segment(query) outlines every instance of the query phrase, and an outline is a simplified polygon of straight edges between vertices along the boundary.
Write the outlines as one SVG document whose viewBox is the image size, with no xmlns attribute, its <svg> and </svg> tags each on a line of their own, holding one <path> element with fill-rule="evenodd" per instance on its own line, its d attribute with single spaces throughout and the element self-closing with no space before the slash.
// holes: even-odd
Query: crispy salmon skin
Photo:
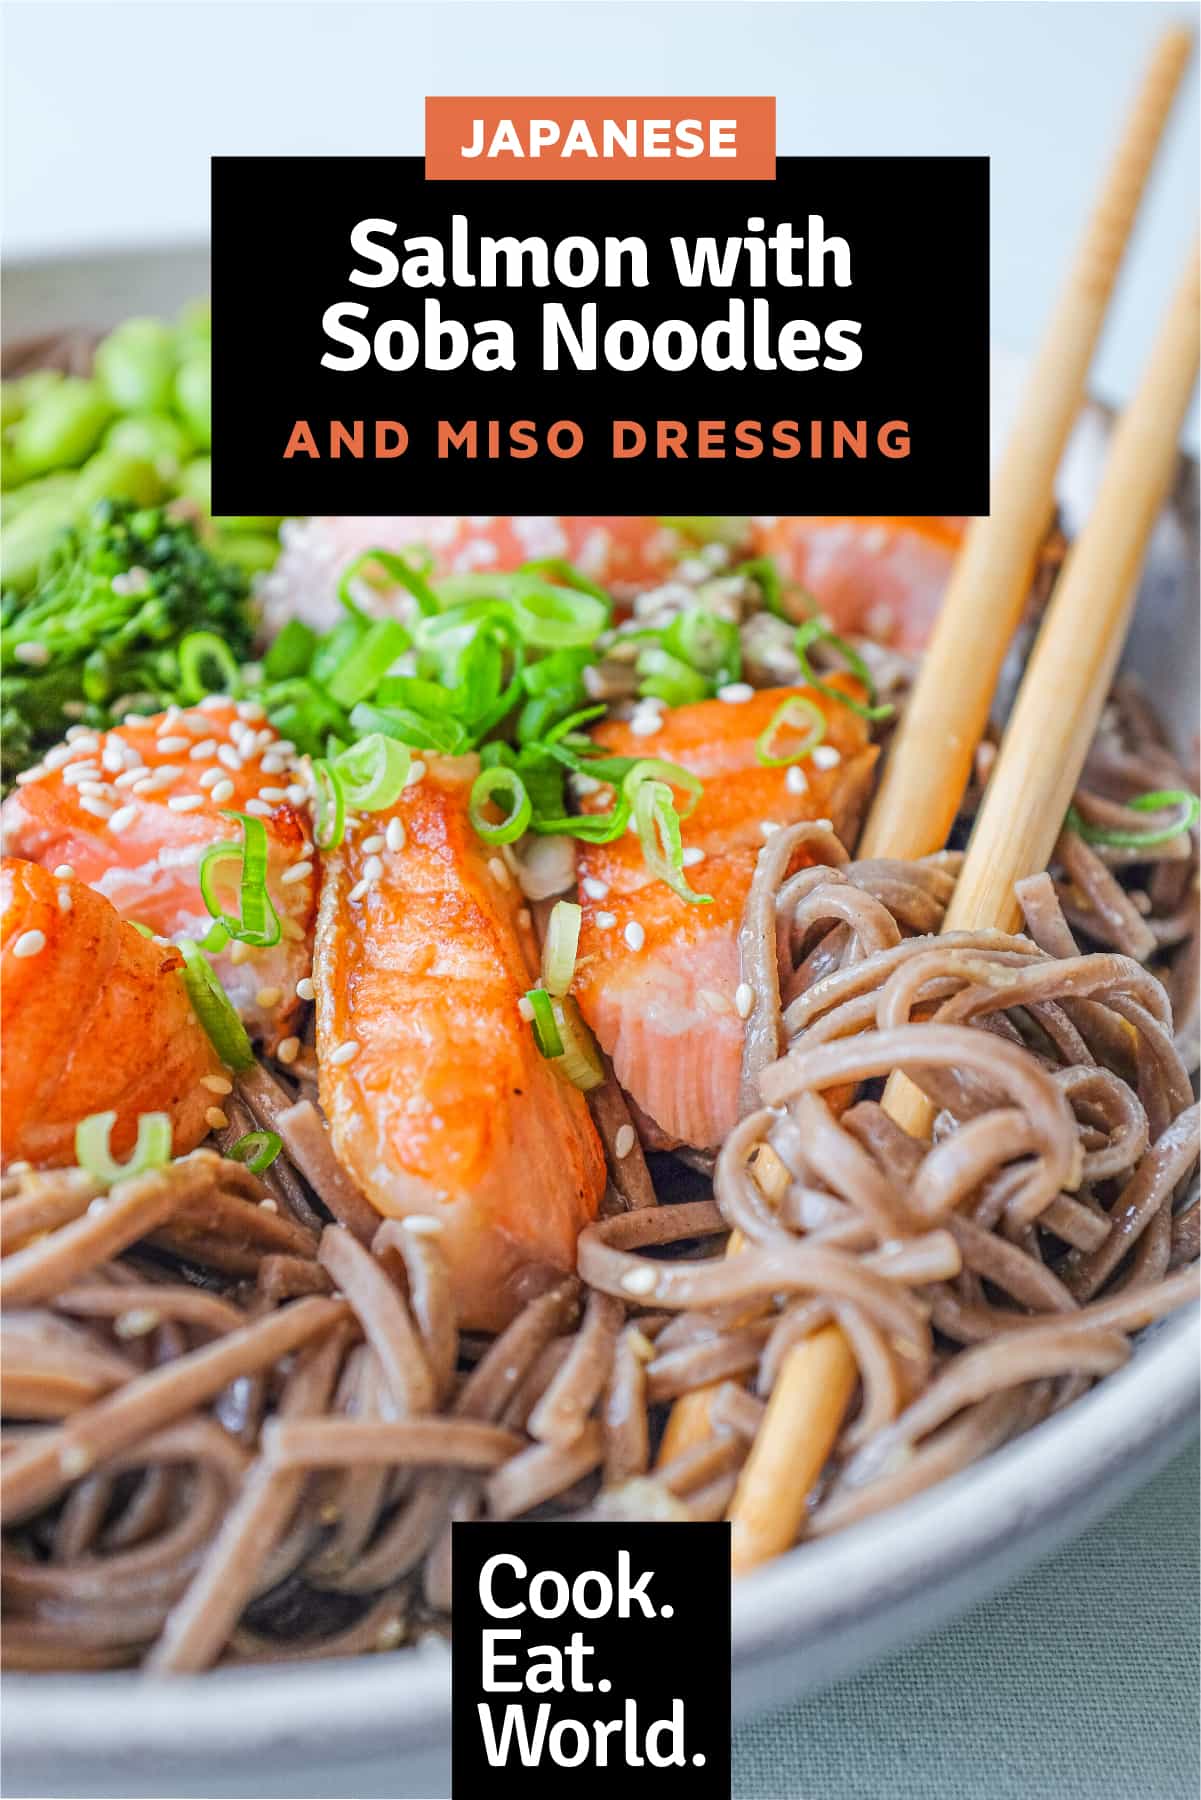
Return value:
<svg viewBox="0 0 1201 1800">
<path fill-rule="evenodd" d="M 797 821 L 827 819 L 843 841 L 852 841 L 877 752 L 868 740 L 866 723 L 845 705 L 810 688 L 772 688 L 735 703 L 714 699 L 665 711 L 654 735 L 636 734 L 628 723 L 604 722 L 593 736 L 610 756 L 657 757 L 688 769 L 705 783 L 700 801 L 682 827 L 687 877 L 695 892 L 711 896 L 710 904 L 688 904 L 648 870 L 638 838 L 627 833 L 610 844 L 582 845 L 579 866 L 582 923 L 574 991 L 623 1088 L 667 1142 L 715 1149 L 735 1125 L 743 1024 L 737 1005 L 739 974 L 737 935 L 758 852 L 773 828 Z M 757 740 L 790 694 L 802 696 L 822 711 L 826 734 L 817 751 L 790 768 L 764 766 L 757 757 Z M 604 809 L 612 795 L 608 788 L 584 801 L 591 810 Z M 836 675 L 829 684 L 858 695 L 854 682 Z"/>
<path fill-rule="evenodd" d="M 467 812 L 478 759 L 429 757 L 393 807 L 349 825 L 344 843 L 325 859 L 314 965 L 320 1093 L 336 1155 L 382 1215 L 422 1217 L 416 1229 L 435 1229 L 450 1261 L 460 1318 L 473 1329 L 503 1327 L 542 1272 L 573 1269 L 577 1234 L 595 1214 L 606 1180 L 602 1149 L 582 1094 L 554 1072 L 538 1051 L 518 1003 L 536 975 L 537 955 L 530 917 L 502 859 L 476 835 Z"/>
</svg>

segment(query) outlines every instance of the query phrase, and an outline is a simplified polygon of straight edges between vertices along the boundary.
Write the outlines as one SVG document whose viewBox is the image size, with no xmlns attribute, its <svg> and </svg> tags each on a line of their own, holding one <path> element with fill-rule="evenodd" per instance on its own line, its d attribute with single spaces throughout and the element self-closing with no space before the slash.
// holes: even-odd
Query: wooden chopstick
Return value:
<svg viewBox="0 0 1201 1800">
<path fill-rule="evenodd" d="M 1137 391 L 1116 425 L 1090 518 L 1068 554 L 1005 731 L 942 930 L 1016 929 L 1021 919 L 1013 884 L 1047 866 L 1084 765 L 1127 633 L 1140 570 L 1150 536 L 1176 475 L 1179 433 L 1198 372 L 1201 300 L 1198 246 L 1195 242 Z M 916 1135 L 928 1134 L 930 1106 L 914 1085 L 894 1073 L 883 1102 L 897 1122 Z"/>
<path fill-rule="evenodd" d="M 960 804 L 1007 644 L 1012 635 L 1053 510 L 1053 480 L 1066 438 L 1082 400 L 1086 375 L 1117 270 L 1171 105 L 1193 47 L 1190 33 L 1173 29 L 1161 38 L 1145 74 L 1030 380 L 1012 443 L 993 482 L 993 515 L 974 524 L 943 605 L 938 633 L 940 675 L 930 673 L 931 646 L 889 760 L 902 771 L 891 781 L 887 778 L 868 823 L 860 855 L 916 857 L 941 848 Z M 701 1389 L 678 1400 L 666 1428 L 659 1460 L 669 1460 L 708 1434 L 711 1390 Z M 745 1567 L 786 1547 L 795 1535 L 780 1512 L 775 1531 L 760 1529 L 746 1548 Z M 745 1517 L 759 1478 L 753 1454 L 736 1494 L 731 1515 Z M 986 607 L 995 618 L 988 630 L 978 616 Z M 1017 547 L 1010 551 L 1005 534 L 1016 533 Z M 835 1423 L 824 1454 L 831 1448 L 839 1426 Z"/>
<path fill-rule="evenodd" d="M 1047 866 L 1099 720 L 1128 628 L 1138 575 L 1152 529 L 1175 478 L 1178 436 L 1195 383 L 1201 349 L 1201 271 L 1195 244 L 1137 392 L 1116 426 L 1093 511 L 1065 564 L 1002 742 L 943 930 L 1012 928 L 1020 917 L 1013 882 Z M 801 1374 L 790 1379 L 786 1359 L 731 1504 L 734 1571 L 752 1566 L 792 1542 L 804 1512 L 790 1493 L 773 1509 L 769 1496 L 781 1469 L 822 1467 L 841 1427 L 841 1417 Z M 915 1136 L 929 1132 L 930 1109 L 923 1095 L 897 1071 L 885 1091 L 884 1106 Z"/>
<path fill-rule="evenodd" d="M 1167 118 L 1192 50 L 1191 33 L 1172 29 L 1159 40 L 1030 373 L 1003 458 L 992 476 L 990 515 L 971 523 L 889 757 L 858 852 L 861 857 L 918 857 L 942 848 L 962 800 L 1005 655 L 1030 590 L 1035 564 L 1053 516 L 1055 474 L 1085 394 L 1086 379 L 1126 245 Z"/>
</svg>

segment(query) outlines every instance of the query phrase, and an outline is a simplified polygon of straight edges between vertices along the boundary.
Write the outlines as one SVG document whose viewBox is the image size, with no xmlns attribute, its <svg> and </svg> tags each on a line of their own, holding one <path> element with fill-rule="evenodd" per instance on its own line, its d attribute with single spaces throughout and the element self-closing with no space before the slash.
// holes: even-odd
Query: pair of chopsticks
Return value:
<svg viewBox="0 0 1201 1800">
<path fill-rule="evenodd" d="M 1004 657 L 1021 614 L 1039 551 L 1053 517 L 1055 474 L 1085 394 L 1086 379 L 1119 268 L 1173 99 L 1191 54 L 1191 34 L 1173 30 L 1157 47 L 1028 380 L 1018 417 L 992 484 L 992 513 L 970 526 L 864 835 L 861 856 L 914 858 L 942 848 L 961 802 Z M 1068 556 L 1004 736 L 943 929 L 1012 928 L 1018 918 L 1013 883 L 1046 866 L 1084 763 L 1126 634 L 1138 574 L 1151 530 L 1172 482 L 1178 436 L 1198 367 L 1198 258 L 1194 247 L 1137 392 L 1115 430 L 1094 513 Z M 784 1361 L 731 1504 L 733 1568 L 742 1572 L 794 1543 L 814 1484 L 835 1443 L 858 1379 L 855 1360 L 839 1327 L 828 1324 L 795 1347 Z M 708 1395 L 702 1392 L 676 1405 L 664 1445 L 671 1456 L 708 1431 Z M 918 1090 L 895 1073 L 883 1102 L 909 1131 L 928 1133 L 930 1112 Z"/>
</svg>

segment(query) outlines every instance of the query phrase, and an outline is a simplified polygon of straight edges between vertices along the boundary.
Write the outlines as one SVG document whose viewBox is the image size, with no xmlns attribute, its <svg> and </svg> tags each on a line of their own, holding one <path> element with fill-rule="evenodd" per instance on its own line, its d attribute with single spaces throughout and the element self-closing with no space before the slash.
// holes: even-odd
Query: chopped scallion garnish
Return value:
<svg viewBox="0 0 1201 1800">
<path fill-rule="evenodd" d="M 227 1157 L 243 1163 L 254 1173 L 261 1173 L 278 1157 L 282 1149 L 282 1138 L 274 1131 L 259 1129 L 248 1132 L 238 1139 L 226 1152 Z"/>
<path fill-rule="evenodd" d="M 1083 818 L 1075 807 L 1069 809 L 1067 820 L 1069 827 L 1088 843 L 1098 846 L 1139 850 L 1155 848 L 1192 829 L 1201 817 L 1201 799 L 1186 790 L 1163 790 L 1148 792 L 1131 798 L 1122 803 L 1130 810 L 1141 812 L 1161 812 L 1176 808 L 1179 816 L 1164 826 L 1141 831 L 1094 824 Z"/>
<path fill-rule="evenodd" d="M 98 1182 L 107 1186 L 154 1168 L 161 1167 L 171 1160 L 172 1130 L 169 1115 L 163 1111 L 139 1115 L 135 1146 L 126 1162 L 117 1162 L 111 1154 L 111 1132 L 117 1118 L 115 1110 L 89 1115 L 77 1124 L 75 1136 L 76 1162 Z"/>
<path fill-rule="evenodd" d="M 663 781 L 643 780 L 636 788 L 633 803 L 633 817 L 646 865 L 652 874 L 665 881 L 679 897 L 689 904 L 712 903 L 712 896 L 698 894 L 691 889 L 683 872 L 683 851 L 679 817 L 674 806 L 671 789 Z"/>
<path fill-rule="evenodd" d="M 891 703 L 877 704 L 875 684 L 864 660 L 852 646 L 833 632 L 826 621 L 819 616 L 808 620 L 798 628 L 795 643 L 796 654 L 805 680 L 820 693 L 868 721 L 876 721 L 891 716 L 895 710 Z M 824 644 L 841 656 L 849 671 L 863 686 L 868 696 L 866 704 L 819 678 L 812 669 L 807 654 L 809 646 L 817 642 Z"/>
<path fill-rule="evenodd" d="M 205 948 L 219 950 L 230 937 L 259 948 L 271 947 L 280 941 L 282 927 L 266 886 L 267 856 L 267 836 L 262 820 L 243 813 L 229 813 L 242 822 L 244 836 L 242 844 L 226 840 L 206 849 L 199 865 L 199 885 L 206 906 L 225 936 L 215 941 L 213 931 L 205 941 Z M 216 869 L 226 861 L 240 864 L 240 916 L 225 912 L 216 896 Z"/>
<path fill-rule="evenodd" d="M 542 984 L 551 995 L 559 997 L 568 993 L 574 974 L 581 923 L 581 907 L 575 902 L 559 900 L 552 909 L 548 921 L 542 956 Z"/>
<path fill-rule="evenodd" d="M 538 1049 L 545 1058 L 556 1058 L 563 1054 L 563 1045 L 550 995 L 543 988 L 531 988 L 524 997 L 532 1010 L 531 1023 Z"/>
<path fill-rule="evenodd" d="M 524 781 L 516 769 L 502 764 L 481 770 L 473 783 L 469 801 L 469 814 L 471 822 L 478 835 L 488 844 L 497 846 L 511 842 L 522 836 L 529 826 L 532 814 L 532 804 Z M 483 809 L 489 804 L 507 807 L 504 817 L 498 822 L 489 819 Z"/>
<path fill-rule="evenodd" d="M 254 1061 L 253 1050 L 242 1023 L 199 945 L 184 938 L 177 943 L 186 964 L 181 974 L 194 1010 L 222 1061 L 237 1072 L 251 1067 Z"/>
<path fill-rule="evenodd" d="M 795 763 L 812 752 L 825 736 L 826 724 L 824 715 L 814 703 L 801 695 L 792 695 L 782 702 L 757 740 L 756 755 L 760 764 L 769 767 L 779 767 Z M 789 742 L 786 737 L 787 733 L 800 734 Z"/>
</svg>

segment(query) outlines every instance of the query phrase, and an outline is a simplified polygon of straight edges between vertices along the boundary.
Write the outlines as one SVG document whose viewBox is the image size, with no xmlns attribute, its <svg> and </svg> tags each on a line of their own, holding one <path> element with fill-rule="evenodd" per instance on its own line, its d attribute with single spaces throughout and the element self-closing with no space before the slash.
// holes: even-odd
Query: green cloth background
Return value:
<svg viewBox="0 0 1201 1800">
<path fill-rule="evenodd" d="M 735 1800 L 1044 1800 L 1197 1800 L 1199 1790 L 1198 1455 L 1196 1447 L 1182 1456 L 1121 1509 L 1010 1588 L 934 1636 L 832 1688 L 735 1729 L 732 1791 Z"/>
</svg>

